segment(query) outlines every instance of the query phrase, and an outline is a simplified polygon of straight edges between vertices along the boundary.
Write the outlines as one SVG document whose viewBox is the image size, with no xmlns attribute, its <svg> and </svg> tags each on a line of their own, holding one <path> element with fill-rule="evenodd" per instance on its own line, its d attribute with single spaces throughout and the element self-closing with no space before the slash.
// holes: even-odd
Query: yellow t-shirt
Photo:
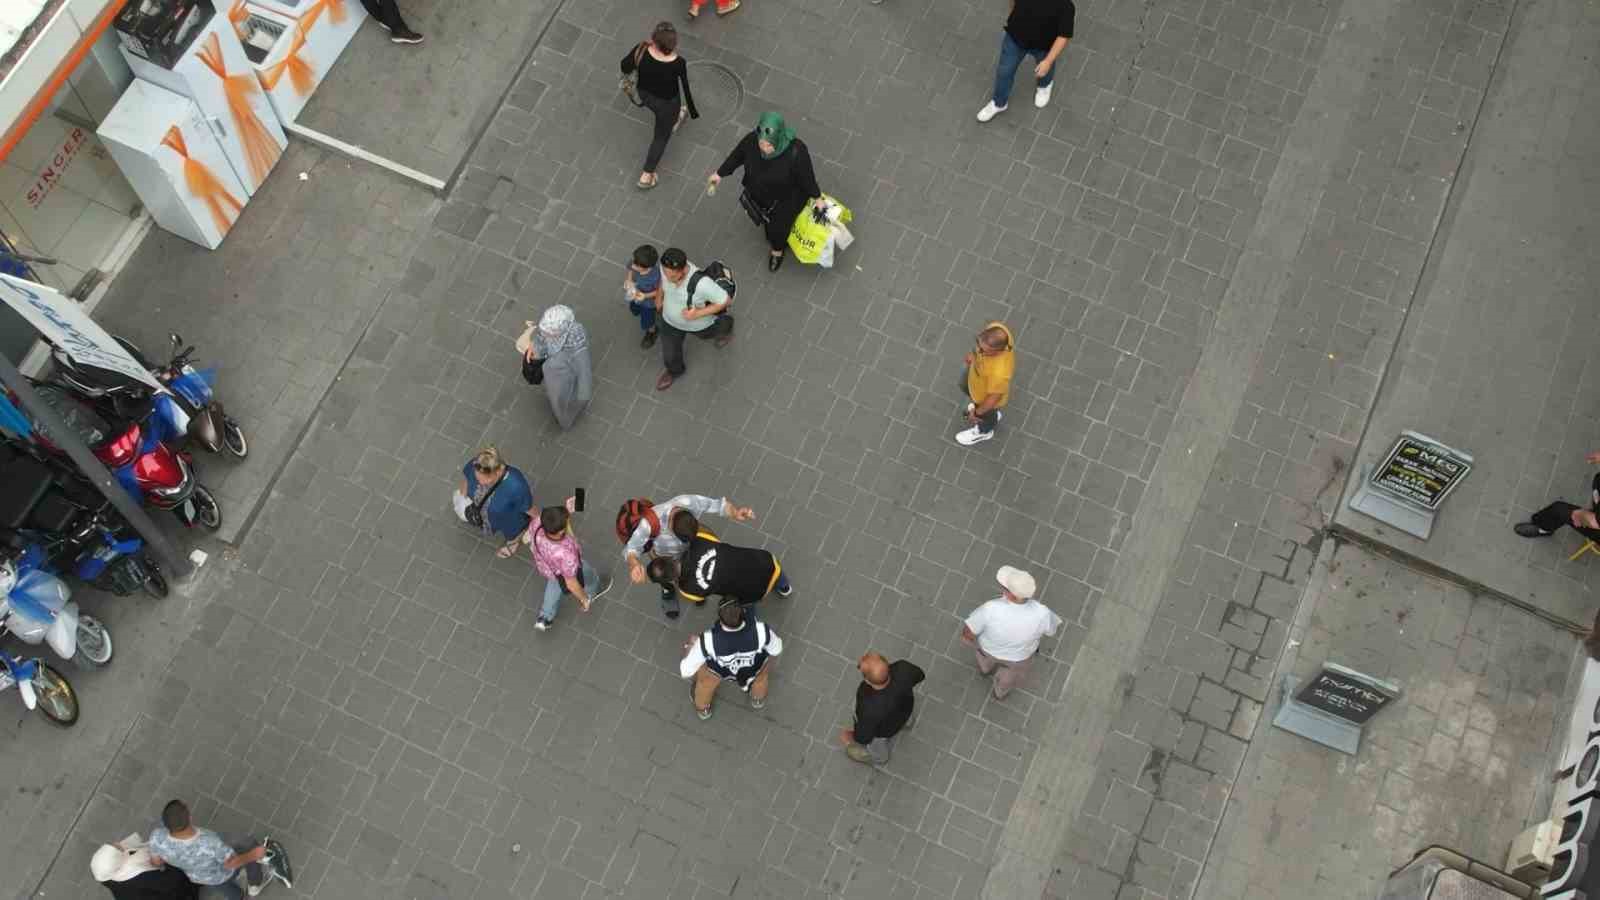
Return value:
<svg viewBox="0 0 1600 900">
<path fill-rule="evenodd" d="M 967 384 L 970 397 L 974 403 L 981 403 L 989 394 L 1000 394 L 1000 400 L 997 408 L 1005 406 L 1009 398 L 1009 386 L 1015 367 L 1015 350 L 1008 349 L 999 354 L 990 356 L 975 353 L 973 362 L 968 371 Z"/>
</svg>

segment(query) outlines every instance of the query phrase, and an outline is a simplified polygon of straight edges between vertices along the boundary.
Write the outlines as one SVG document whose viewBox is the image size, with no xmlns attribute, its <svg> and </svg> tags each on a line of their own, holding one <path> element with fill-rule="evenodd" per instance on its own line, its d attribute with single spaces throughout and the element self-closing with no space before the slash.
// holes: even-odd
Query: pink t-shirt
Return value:
<svg viewBox="0 0 1600 900">
<path fill-rule="evenodd" d="M 543 529 L 536 526 L 533 530 L 534 538 L 532 548 L 535 567 L 544 578 L 551 580 L 557 580 L 564 577 L 578 577 L 581 564 L 581 550 L 574 536 L 569 533 L 559 540 L 553 539 L 544 533 Z"/>
</svg>

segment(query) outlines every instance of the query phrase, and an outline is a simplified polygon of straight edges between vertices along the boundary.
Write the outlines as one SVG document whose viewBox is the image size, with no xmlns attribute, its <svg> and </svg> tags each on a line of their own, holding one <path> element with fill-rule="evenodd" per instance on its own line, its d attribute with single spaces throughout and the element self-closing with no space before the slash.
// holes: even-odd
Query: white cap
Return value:
<svg viewBox="0 0 1600 900">
<path fill-rule="evenodd" d="M 996 580 L 1004 589 L 1020 599 L 1029 599 L 1035 595 L 1037 588 L 1036 581 L 1030 573 L 1008 565 L 999 568 L 996 574 Z"/>
</svg>

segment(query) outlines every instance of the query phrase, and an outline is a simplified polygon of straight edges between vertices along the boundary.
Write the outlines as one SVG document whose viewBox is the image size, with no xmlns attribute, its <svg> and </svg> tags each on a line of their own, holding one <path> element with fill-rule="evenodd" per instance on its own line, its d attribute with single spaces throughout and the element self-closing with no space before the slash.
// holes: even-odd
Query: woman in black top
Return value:
<svg viewBox="0 0 1600 900">
<path fill-rule="evenodd" d="M 777 272 L 784 258 L 787 239 L 796 218 L 809 200 L 815 198 L 818 209 L 824 208 L 811 160 L 805 145 L 776 111 L 761 114 L 756 129 L 743 138 L 709 180 L 713 187 L 724 177 L 731 175 L 742 166 L 745 170 L 741 203 L 756 224 L 764 228 L 770 245 L 769 269 Z"/>
<path fill-rule="evenodd" d="M 621 70 L 624 75 L 638 73 L 637 87 L 638 99 L 654 116 L 653 140 L 648 148 L 638 186 L 642 189 L 653 188 L 657 182 L 656 170 L 671 135 L 681 125 L 685 106 L 689 117 L 698 118 L 688 79 L 686 61 L 675 53 L 678 39 L 674 26 L 668 22 L 659 22 L 649 40 L 642 43 L 621 60 Z"/>
</svg>

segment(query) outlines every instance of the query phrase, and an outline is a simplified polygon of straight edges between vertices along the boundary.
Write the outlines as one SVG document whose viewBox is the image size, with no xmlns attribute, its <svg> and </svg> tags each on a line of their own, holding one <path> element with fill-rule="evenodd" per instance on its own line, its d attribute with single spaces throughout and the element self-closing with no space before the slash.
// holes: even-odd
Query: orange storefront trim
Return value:
<svg viewBox="0 0 1600 900">
<path fill-rule="evenodd" d="M 5 134 L 4 139 L 0 143 L 0 163 L 5 160 L 32 126 L 49 107 L 50 101 L 87 54 L 92 46 L 111 24 L 128 0 L 109 0 L 105 8 L 95 21 L 91 28 L 82 35 L 70 54 L 58 65 L 51 77 L 24 109 L 21 115 Z"/>
</svg>

